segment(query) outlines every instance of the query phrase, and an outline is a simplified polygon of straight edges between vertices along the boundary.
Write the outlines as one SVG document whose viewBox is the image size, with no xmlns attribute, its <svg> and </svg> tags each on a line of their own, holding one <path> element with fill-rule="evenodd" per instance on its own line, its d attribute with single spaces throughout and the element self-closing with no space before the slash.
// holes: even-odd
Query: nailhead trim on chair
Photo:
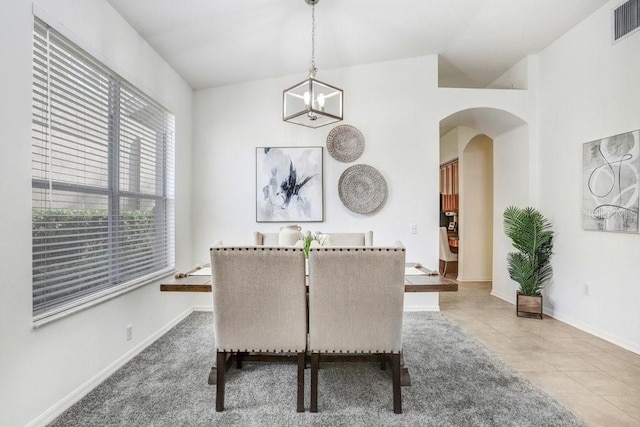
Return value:
<svg viewBox="0 0 640 427">
<path fill-rule="evenodd" d="M 327 354 L 331 353 L 344 354 L 401 354 L 403 350 L 386 350 L 382 351 L 378 350 L 374 351 L 370 350 L 363 351 L 351 350 L 342 351 L 344 350 L 326 350 L 308 349 L 306 350 L 315 353 L 320 353 Z"/>
<path fill-rule="evenodd" d="M 265 350 L 261 349 L 257 350 L 253 349 L 224 349 L 216 348 L 216 351 L 221 352 L 242 352 L 265 353 L 293 353 L 306 352 L 307 350 L 306 348 L 300 349 L 280 350 L 272 349 L 274 350 L 267 349 Z"/>
<path fill-rule="evenodd" d="M 264 247 L 257 246 L 253 247 L 214 247 L 210 248 L 210 251 L 245 251 L 243 250 L 249 251 L 253 250 L 254 251 L 282 251 L 289 252 L 287 251 L 297 252 L 301 252 L 305 249 L 301 248 L 287 247 Z"/>
<path fill-rule="evenodd" d="M 393 247 L 385 248 L 359 247 L 348 248 L 342 247 L 329 247 L 321 248 L 315 247 L 317 248 L 310 248 L 309 251 L 331 251 L 333 252 L 338 251 L 342 252 L 343 251 L 353 251 L 357 252 L 359 251 L 372 252 L 377 251 L 381 252 L 385 251 L 387 252 L 394 251 L 400 251 L 404 252 L 406 248 L 391 248 Z"/>
</svg>

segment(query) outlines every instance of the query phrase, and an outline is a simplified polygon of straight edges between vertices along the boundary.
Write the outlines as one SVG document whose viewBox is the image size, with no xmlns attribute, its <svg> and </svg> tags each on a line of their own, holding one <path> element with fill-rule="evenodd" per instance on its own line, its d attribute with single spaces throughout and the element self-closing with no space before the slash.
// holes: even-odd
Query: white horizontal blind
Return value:
<svg viewBox="0 0 640 427">
<path fill-rule="evenodd" d="M 73 309 L 174 270 L 174 117 L 158 104 L 37 18 L 34 24 L 32 149 L 33 313 L 35 321 Z"/>
</svg>

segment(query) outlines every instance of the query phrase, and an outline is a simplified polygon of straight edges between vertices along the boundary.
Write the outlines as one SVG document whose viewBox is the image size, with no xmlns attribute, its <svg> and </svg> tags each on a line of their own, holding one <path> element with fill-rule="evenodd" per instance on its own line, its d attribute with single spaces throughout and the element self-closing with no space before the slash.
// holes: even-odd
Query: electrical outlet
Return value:
<svg viewBox="0 0 640 427">
<path fill-rule="evenodd" d="M 412 224 L 410 227 L 410 234 L 417 234 L 417 226 L 416 224 Z"/>
<path fill-rule="evenodd" d="M 126 341 L 130 341 L 132 339 L 133 333 L 133 326 L 131 325 L 127 325 L 126 328 Z"/>
<path fill-rule="evenodd" d="M 590 289 L 588 284 L 584 284 L 583 288 L 583 292 L 585 296 L 589 296 L 590 294 Z"/>
</svg>

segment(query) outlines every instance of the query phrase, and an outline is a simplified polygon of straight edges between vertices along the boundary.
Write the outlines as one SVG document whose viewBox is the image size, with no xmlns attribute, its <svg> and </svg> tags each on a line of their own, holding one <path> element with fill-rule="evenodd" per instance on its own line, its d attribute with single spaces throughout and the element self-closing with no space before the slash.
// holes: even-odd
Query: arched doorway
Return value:
<svg viewBox="0 0 640 427">
<path fill-rule="evenodd" d="M 506 206 L 513 204 L 525 204 L 529 202 L 532 189 L 530 183 L 530 142 L 529 127 L 523 119 L 507 111 L 493 108 L 470 108 L 453 113 L 440 120 L 441 152 L 450 157 L 455 155 L 459 160 L 459 208 L 458 217 L 459 249 L 458 281 L 493 280 L 493 294 L 504 299 L 512 300 L 512 291 L 506 268 L 506 254 L 509 249 L 509 244 L 502 234 L 502 212 Z M 448 141 L 449 147 L 442 147 L 443 139 Z"/>
</svg>

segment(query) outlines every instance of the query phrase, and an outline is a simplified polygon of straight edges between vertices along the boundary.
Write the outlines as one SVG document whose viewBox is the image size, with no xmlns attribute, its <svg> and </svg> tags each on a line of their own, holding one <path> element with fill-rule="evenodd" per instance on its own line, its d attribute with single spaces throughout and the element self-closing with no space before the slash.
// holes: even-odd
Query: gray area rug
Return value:
<svg viewBox="0 0 640 427">
<path fill-rule="evenodd" d="M 378 364 L 337 363 L 321 365 L 319 377 L 319 413 L 309 413 L 309 368 L 305 374 L 305 413 L 297 413 L 295 408 L 296 368 L 294 364 L 246 362 L 242 370 L 233 368 L 227 373 L 225 412 L 215 413 L 215 387 L 206 383 L 214 358 L 213 314 L 206 312 L 194 312 L 55 420 L 52 426 L 297 426 L 301 425 L 362 426 L 376 425 L 393 426 L 584 426 L 583 422 L 525 378 L 512 370 L 466 331 L 439 313 L 427 312 L 406 313 L 404 322 L 404 353 L 412 378 L 412 386 L 402 388 L 404 414 L 393 414 L 390 370 L 381 371 Z"/>
</svg>

